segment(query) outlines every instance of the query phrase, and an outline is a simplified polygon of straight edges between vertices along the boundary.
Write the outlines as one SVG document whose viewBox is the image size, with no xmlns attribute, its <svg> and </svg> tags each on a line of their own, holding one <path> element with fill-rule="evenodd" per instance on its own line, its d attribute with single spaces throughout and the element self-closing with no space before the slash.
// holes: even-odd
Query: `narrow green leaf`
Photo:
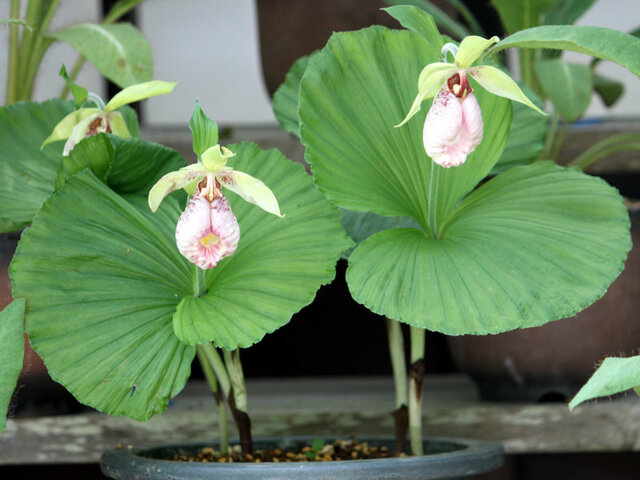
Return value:
<svg viewBox="0 0 640 480">
<path fill-rule="evenodd" d="M 622 95 L 624 91 L 624 85 L 620 82 L 608 78 L 598 74 L 593 74 L 593 87 L 607 107 L 610 107 L 616 103 Z"/>
<path fill-rule="evenodd" d="M 88 95 L 87 89 L 77 84 L 70 79 L 67 73 L 65 65 L 63 65 L 60 70 L 59 75 L 64 79 L 68 86 L 74 98 L 75 105 L 77 109 L 81 108 L 87 99 Z"/>
<path fill-rule="evenodd" d="M 135 27 L 128 23 L 121 23 L 108 25 L 91 23 L 80 23 L 59 31 L 48 34 L 54 39 L 68 43 L 85 57 L 107 78 L 122 88 L 151 80 L 153 72 L 153 64 L 150 43 Z"/>
<path fill-rule="evenodd" d="M 219 347 L 227 349 L 251 346 L 265 335 L 286 324 L 293 314 L 312 301 L 318 288 L 331 281 L 335 274 L 335 264 L 341 252 L 352 245 L 340 225 L 340 213 L 326 201 L 313 185 L 312 179 L 299 164 L 293 163 L 276 150 L 261 151 L 255 144 L 243 143 L 229 147 L 237 154 L 229 160 L 233 168 L 261 179 L 274 193 L 286 217 L 280 218 L 265 212 L 228 191 L 226 193 L 240 226 L 241 236 L 237 251 L 231 256 L 222 260 L 214 269 L 207 271 L 207 293 L 201 298 L 190 296 L 183 298 L 173 318 L 174 333 L 183 341 L 190 344 L 212 341 Z"/>
<path fill-rule="evenodd" d="M 491 0 L 491 4 L 495 7 L 499 14 L 501 20 L 508 33 L 512 34 L 515 32 L 528 28 L 537 26 L 541 24 L 543 14 L 552 7 L 555 2 L 554 0 Z"/>
<path fill-rule="evenodd" d="M 315 52 L 308 56 L 304 56 L 296 60 L 285 77 L 285 81 L 276 91 L 273 96 L 273 108 L 274 114 L 283 129 L 300 138 L 298 112 L 298 98 L 300 86 L 300 82 L 310 60 L 317 52 Z"/>
<path fill-rule="evenodd" d="M 600 179 L 586 175 L 575 169 L 565 169 L 550 162 L 539 162 L 528 166 L 512 168 L 489 181 L 469 195 L 442 228 L 441 238 L 435 239 L 415 229 L 392 229 L 374 235 L 357 247 L 350 256 L 347 280 L 352 296 L 376 313 L 419 327 L 452 335 L 471 334 L 486 334 L 540 325 L 556 319 L 570 317 L 602 296 L 610 284 L 623 269 L 626 255 L 631 246 L 628 213 L 618 192 Z"/>
<path fill-rule="evenodd" d="M 111 141 L 115 148 L 114 159 L 106 179 L 107 184 L 115 191 L 121 194 L 133 194 L 146 196 L 157 181 L 166 174 L 184 167 L 186 163 L 182 156 L 174 150 L 159 144 L 135 138 L 124 139 L 116 136 L 110 136 Z M 181 201 L 185 200 L 184 193 L 175 193 Z"/>
<path fill-rule="evenodd" d="M 460 40 L 470 34 L 469 30 L 463 25 L 450 17 L 434 4 L 427 0 L 386 0 L 387 4 L 396 6 L 409 5 L 420 8 L 432 17 L 437 25 L 442 28 L 449 31 L 454 38 Z"/>
<path fill-rule="evenodd" d="M 615 62 L 621 65 L 637 75 L 640 75 L 640 38 L 614 30 L 600 27 L 582 26 L 563 26 L 545 26 L 532 28 L 520 31 L 509 36 L 488 51 L 487 54 L 492 54 L 505 49 L 514 47 L 525 48 L 542 48 L 566 50 L 574 51 Z"/>
<path fill-rule="evenodd" d="M 55 185 L 56 191 L 60 190 L 64 184 L 67 178 L 86 168 L 90 168 L 97 177 L 104 182 L 114 157 L 114 148 L 109 138 L 104 134 L 99 134 L 87 138 L 78 143 L 67 157 L 63 157 L 61 165 L 56 178 Z"/>
<path fill-rule="evenodd" d="M 4 146 L 0 151 L 0 228 L 4 231 L 14 231 L 29 224 L 39 207 L 54 190 L 55 181 L 61 158 L 62 144 L 51 144 L 41 150 L 40 145 L 49 135 L 57 123 L 73 110 L 73 103 L 59 100 L 51 100 L 42 103 L 28 102 L 20 102 L 7 107 L 0 107 L 0 144 Z"/>
<path fill-rule="evenodd" d="M 640 355 L 626 358 L 607 357 L 593 375 L 570 402 L 568 407 L 572 410 L 582 403 L 589 400 L 599 397 L 608 396 L 623 392 L 627 390 L 635 389 L 637 393 L 640 386 Z"/>
<path fill-rule="evenodd" d="M 181 298 L 192 294 L 191 267 L 175 248 L 175 225 L 181 209 L 173 199 L 166 199 L 158 213 L 152 215 L 143 196 L 121 198 L 86 169 L 67 180 L 63 188 L 43 205 L 30 228 L 24 232 L 10 268 L 14 297 L 27 299 L 25 324 L 32 346 L 44 360 L 52 378 L 66 387 L 80 402 L 112 415 L 125 415 L 138 420 L 145 420 L 167 408 L 169 399 L 179 393 L 188 378 L 195 349 L 181 343 L 173 333 L 171 318 Z"/>
<path fill-rule="evenodd" d="M 189 127 L 192 133 L 193 139 L 193 150 L 199 158 L 206 150 L 215 145 L 218 144 L 218 128 L 216 123 L 204 114 L 197 100 L 196 102 L 192 116 L 189 123 Z"/>
<path fill-rule="evenodd" d="M 441 49 L 444 42 L 436 26 L 433 16 L 426 13 L 424 9 L 409 5 L 399 5 L 383 9 L 393 17 L 400 22 L 402 26 L 419 34 L 430 44 Z"/>
<path fill-rule="evenodd" d="M 535 62 L 534 67 L 538 80 L 545 93 L 561 116 L 568 122 L 573 122 L 583 116 L 591 102 L 592 82 L 592 73 L 590 68 L 586 65 L 566 62 L 560 59 L 548 59 Z"/>
<path fill-rule="evenodd" d="M 24 315 L 25 303 L 24 299 L 16 299 L 0 312 L 0 337 L 2 340 L 2 347 L 0 350 L 0 433 L 6 428 L 6 414 L 20 373 L 22 369 L 24 350 Z"/>
</svg>

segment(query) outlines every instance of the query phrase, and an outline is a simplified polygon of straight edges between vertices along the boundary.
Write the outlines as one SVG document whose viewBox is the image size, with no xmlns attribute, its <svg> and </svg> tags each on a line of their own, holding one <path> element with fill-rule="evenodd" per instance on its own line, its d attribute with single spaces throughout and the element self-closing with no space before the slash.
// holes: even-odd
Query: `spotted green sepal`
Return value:
<svg viewBox="0 0 640 480">
<path fill-rule="evenodd" d="M 489 39 L 485 39 L 479 36 L 472 35 L 464 38 L 460 44 L 455 59 L 456 65 L 461 69 L 468 69 L 481 55 L 488 47 L 499 42 L 500 41 L 499 37 L 494 36 Z"/>
<path fill-rule="evenodd" d="M 151 210 L 155 213 L 165 197 L 172 192 L 184 187 L 187 185 L 200 180 L 205 177 L 208 173 L 201 164 L 193 164 L 175 171 L 168 173 L 161 178 L 151 189 L 148 196 L 148 203 Z"/>
<path fill-rule="evenodd" d="M 169 82 L 157 80 L 137 84 L 124 88 L 109 101 L 105 107 L 105 112 L 113 111 L 124 105 L 125 105 L 155 96 L 171 93 L 174 88 L 177 84 L 177 82 Z"/>
<path fill-rule="evenodd" d="M 547 115 L 539 108 L 524 94 L 515 81 L 510 78 L 509 75 L 494 67 L 483 65 L 484 66 L 471 67 L 468 71 L 471 76 L 483 87 L 488 91 L 494 94 L 523 104 L 544 115 Z"/>
<path fill-rule="evenodd" d="M 418 81 L 418 93 L 408 113 L 405 117 L 403 121 L 395 127 L 399 127 L 403 125 L 420 110 L 421 105 L 424 100 L 434 97 L 447 78 L 454 74 L 457 70 L 454 64 L 436 62 L 428 65 L 421 71 Z"/>
</svg>

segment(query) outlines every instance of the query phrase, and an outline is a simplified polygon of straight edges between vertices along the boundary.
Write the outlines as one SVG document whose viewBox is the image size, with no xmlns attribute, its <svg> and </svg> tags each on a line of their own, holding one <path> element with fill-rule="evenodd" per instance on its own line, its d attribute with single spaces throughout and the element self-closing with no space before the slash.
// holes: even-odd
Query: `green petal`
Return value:
<svg viewBox="0 0 640 480">
<path fill-rule="evenodd" d="M 457 69 L 453 64 L 437 62 L 427 65 L 421 72 L 418 81 L 418 93 L 408 113 L 402 122 L 395 127 L 399 127 L 404 124 L 420 110 L 422 102 L 427 99 L 434 97 L 447 78 L 456 73 Z"/>
<path fill-rule="evenodd" d="M 165 94 L 171 93 L 174 88 L 177 84 L 177 82 L 168 82 L 156 80 L 152 81 L 140 83 L 123 89 L 110 100 L 105 107 L 105 112 L 109 112 L 115 110 L 124 105 L 155 96 Z"/>
<path fill-rule="evenodd" d="M 499 37 L 494 36 L 489 39 L 485 39 L 479 36 L 472 35 L 464 38 L 460 44 L 456 56 L 456 65 L 462 69 L 467 69 L 478 59 L 484 50 L 485 50 L 490 46 L 499 42 L 500 41 Z"/>
<path fill-rule="evenodd" d="M 199 163 L 182 168 L 177 171 L 171 172 L 163 176 L 151 189 L 148 196 L 148 201 L 151 211 L 156 212 L 164 198 L 170 193 L 181 188 L 190 183 L 203 178 L 208 173 Z"/>
<path fill-rule="evenodd" d="M 216 176 L 220 183 L 228 189 L 239 195 L 246 201 L 259 207 L 269 213 L 282 217 L 277 199 L 273 193 L 262 181 L 242 172 L 228 168 L 218 172 Z"/>
<path fill-rule="evenodd" d="M 48 144 L 52 142 L 68 139 L 76 125 L 85 118 L 100 112 L 100 110 L 96 108 L 87 108 L 74 111 L 70 113 L 59 122 L 54 128 L 52 133 L 45 139 L 40 148 L 42 149 Z"/>
<path fill-rule="evenodd" d="M 494 67 L 485 65 L 474 67 L 468 70 L 469 74 L 483 87 L 490 92 L 496 95 L 510 99 L 521 103 L 546 116 L 546 113 L 541 110 L 532 102 L 524 94 L 515 81 L 510 78 L 509 75 Z"/>
<path fill-rule="evenodd" d="M 112 133 L 122 138 L 130 138 L 131 136 L 123 116 L 120 112 L 112 112 L 107 115 L 110 127 Z"/>
</svg>

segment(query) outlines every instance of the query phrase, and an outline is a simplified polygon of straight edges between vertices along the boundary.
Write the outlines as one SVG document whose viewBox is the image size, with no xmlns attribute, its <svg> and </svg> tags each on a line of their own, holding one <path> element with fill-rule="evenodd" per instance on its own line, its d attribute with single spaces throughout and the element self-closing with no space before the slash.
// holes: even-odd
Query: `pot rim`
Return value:
<svg viewBox="0 0 640 480">
<path fill-rule="evenodd" d="M 172 479 L 196 479 L 206 472 L 215 472 L 219 479 L 240 479 L 297 478 L 305 472 L 315 479 L 340 478 L 354 480 L 378 478 L 408 479 L 436 479 L 472 475 L 493 470 L 501 466 L 504 460 L 504 449 L 501 444 L 482 440 L 442 437 L 425 437 L 422 442 L 458 445 L 462 447 L 453 451 L 416 456 L 319 462 L 282 462 L 236 463 L 181 462 L 172 460 L 147 458 L 139 455 L 143 450 L 180 447 L 184 448 L 213 445 L 218 442 L 197 441 L 135 447 L 131 446 L 104 452 L 100 460 L 102 471 L 108 475 L 127 469 L 132 478 L 152 478 L 149 472 L 159 472 L 179 468 L 180 475 L 173 474 Z M 280 445 L 297 442 L 311 442 L 316 438 L 325 438 L 327 442 L 343 437 L 303 436 L 290 436 L 277 438 L 257 438 L 254 443 L 276 443 Z M 395 439 L 389 436 L 358 437 L 359 441 L 393 446 Z M 115 475 L 111 478 L 130 478 Z"/>
</svg>

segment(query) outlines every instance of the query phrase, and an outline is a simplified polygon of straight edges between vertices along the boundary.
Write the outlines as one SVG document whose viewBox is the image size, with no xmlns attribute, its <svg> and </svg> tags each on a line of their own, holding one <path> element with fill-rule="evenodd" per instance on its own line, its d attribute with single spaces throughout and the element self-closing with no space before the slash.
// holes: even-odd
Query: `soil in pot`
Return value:
<svg viewBox="0 0 640 480">
<path fill-rule="evenodd" d="M 287 458 L 286 452 L 295 455 L 305 452 L 313 443 L 314 437 L 307 438 L 269 439 L 255 441 L 255 451 L 282 451 L 285 456 L 285 461 L 259 462 L 233 462 L 173 461 L 168 458 L 193 457 L 204 451 L 206 456 L 209 448 L 215 450 L 216 446 L 197 443 L 141 448 L 126 447 L 105 452 L 101 459 L 101 467 L 104 474 L 111 478 L 124 480 L 141 478 L 152 479 L 168 478 L 188 480 L 205 478 L 249 480 L 290 479 L 337 480 L 365 480 L 388 478 L 399 480 L 416 480 L 468 478 L 473 475 L 490 471 L 500 467 L 505 459 L 502 445 L 476 440 L 437 438 L 425 439 L 424 446 L 426 454 L 421 456 L 406 456 L 390 458 L 358 459 L 339 461 L 299 461 Z M 390 438 L 366 439 L 351 443 L 347 450 L 353 452 L 357 446 L 364 451 L 389 452 L 393 447 L 395 439 Z M 329 445 L 333 445 L 334 439 L 329 439 Z"/>
<path fill-rule="evenodd" d="M 633 247 L 626 261 L 625 269 L 609 288 L 605 296 L 575 317 L 552 322 L 543 326 L 513 331 L 496 335 L 448 337 L 448 344 L 454 361 L 460 370 L 469 373 L 477 384 L 482 398 L 486 400 L 536 402 L 555 401 L 564 402 L 573 397 L 594 371 L 598 363 L 605 357 L 636 354 L 640 343 L 640 202 L 630 202 L 628 206 L 631 219 Z"/>
</svg>

